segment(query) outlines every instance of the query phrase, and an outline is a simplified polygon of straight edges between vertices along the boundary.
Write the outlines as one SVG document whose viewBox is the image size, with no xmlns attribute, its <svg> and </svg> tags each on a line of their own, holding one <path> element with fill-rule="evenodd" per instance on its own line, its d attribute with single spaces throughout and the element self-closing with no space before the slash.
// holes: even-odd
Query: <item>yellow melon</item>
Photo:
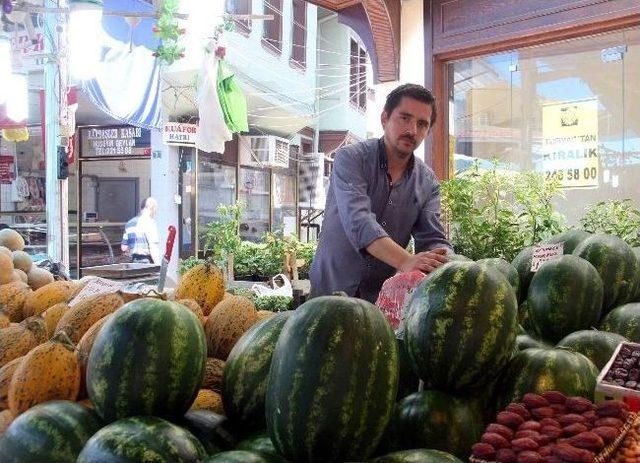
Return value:
<svg viewBox="0 0 640 463">
<path fill-rule="evenodd" d="M 174 296 L 176 300 L 185 299 L 194 299 L 199 305 L 203 311 L 204 315 L 208 315 L 213 309 L 223 298 L 225 285 L 224 277 L 220 269 L 213 265 L 208 263 L 204 263 L 196 266 L 187 271 L 181 278 L 176 288 Z"/>
<path fill-rule="evenodd" d="M 6 313 L 3 309 L 0 309 L 0 329 L 10 326 L 11 321 Z"/>
<path fill-rule="evenodd" d="M 23 314 L 23 308 L 27 298 L 32 292 L 31 288 L 26 284 L 22 282 L 13 282 L 11 283 L 0 286 L 0 307 L 2 307 L 5 313 L 9 318 L 11 322 L 17 322 L 21 321 L 25 318 Z"/>
<path fill-rule="evenodd" d="M 0 330 L 0 367 L 5 365 L 15 359 L 26 354 L 38 345 L 46 341 L 47 337 L 45 324 L 41 317 L 32 317 L 23 321 L 19 324 L 12 324 L 8 327 Z"/>
<path fill-rule="evenodd" d="M 102 326 L 108 321 L 111 316 L 111 313 L 96 322 L 88 329 L 77 344 L 76 351 L 81 371 L 81 383 L 79 395 L 79 398 L 89 397 L 86 388 L 86 370 L 88 363 L 88 359 L 95 340 Z"/>
<path fill-rule="evenodd" d="M 201 388 L 204 389 L 209 389 L 218 392 L 222 391 L 222 380 L 225 362 L 222 360 L 210 357 L 206 361 L 205 372 Z"/>
<path fill-rule="evenodd" d="M 28 283 L 28 278 L 27 274 L 23 271 L 19 269 L 14 269 L 14 281 L 19 281 L 24 283 Z"/>
<path fill-rule="evenodd" d="M 195 300 L 191 299 L 182 299 L 175 301 L 185 306 L 196 315 L 203 326 L 205 325 L 206 319 L 200 306 Z"/>
<path fill-rule="evenodd" d="M 125 303 L 121 295 L 116 293 L 109 293 L 95 296 L 75 305 L 62 316 L 56 328 L 56 332 L 63 331 L 68 335 L 72 342 L 77 343 L 92 325 L 102 318 L 114 312 Z"/>
<path fill-rule="evenodd" d="M 20 356 L 6 364 L 0 368 L 0 409 L 6 409 L 9 407 L 8 402 L 8 394 L 9 388 L 13 374 L 18 367 L 20 363 L 24 356 Z"/>
<path fill-rule="evenodd" d="M 192 410 L 196 410 L 200 409 L 212 411 L 220 415 L 224 415 L 224 409 L 221 395 L 211 390 L 205 389 L 201 389 L 191 407 Z"/>
<path fill-rule="evenodd" d="M 0 412 L 0 437 L 4 434 L 13 421 L 14 417 L 11 411 L 7 409 Z"/>
<path fill-rule="evenodd" d="M 69 309 L 68 303 L 63 302 L 55 304 L 44 311 L 42 314 L 47 330 L 49 337 L 53 336 L 57 325 L 62 317 Z"/>
<path fill-rule="evenodd" d="M 31 256 L 24 251 L 13 251 L 12 255 L 14 268 L 21 270 L 26 274 L 28 274 L 32 267 L 33 263 Z"/>
<path fill-rule="evenodd" d="M 9 257 L 13 258 L 13 255 L 11 250 L 4 246 L 1 246 L 0 244 L 0 254 L 4 254 L 9 256 Z"/>
<path fill-rule="evenodd" d="M 14 281 L 14 271 L 13 262 L 12 258 L 3 253 L 4 254 L 0 254 L 0 284 L 6 284 Z"/>
<path fill-rule="evenodd" d="M 68 302 L 75 291 L 75 286 L 73 282 L 69 281 L 54 281 L 39 288 L 29 295 L 25 302 L 23 310 L 25 318 L 34 315 L 40 315 L 46 310 L 56 304 L 62 302 Z"/>
<path fill-rule="evenodd" d="M 40 268 L 33 266 L 28 274 L 28 284 L 32 289 L 36 290 L 54 281 L 54 277 L 48 270 Z"/>
<path fill-rule="evenodd" d="M 25 245 L 24 239 L 22 237 L 18 232 L 9 228 L 5 228 L 7 229 L 0 230 L 0 245 L 5 247 L 12 251 L 21 251 L 24 249 Z"/>
<path fill-rule="evenodd" d="M 205 332 L 207 340 L 208 353 L 209 357 L 220 358 L 218 359 L 226 360 L 231 350 L 238 340 L 257 320 L 257 314 L 254 303 L 247 298 L 242 296 L 234 296 L 220 302 L 210 314 L 205 324 Z"/>
</svg>

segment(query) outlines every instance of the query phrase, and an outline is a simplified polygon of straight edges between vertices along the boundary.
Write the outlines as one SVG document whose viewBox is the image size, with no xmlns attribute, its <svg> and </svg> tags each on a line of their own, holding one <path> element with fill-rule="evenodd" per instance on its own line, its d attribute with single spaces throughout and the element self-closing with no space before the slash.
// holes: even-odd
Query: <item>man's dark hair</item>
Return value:
<svg viewBox="0 0 640 463">
<path fill-rule="evenodd" d="M 422 85 L 414 84 L 403 84 L 394 89 L 387 97 L 386 102 L 383 110 L 390 116 L 394 109 L 399 105 L 402 98 L 407 97 L 423 102 L 431 106 L 432 112 L 430 123 L 432 127 L 436 120 L 437 115 L 436 110 L 435 98 L 431 92 Z"/>
</svg>

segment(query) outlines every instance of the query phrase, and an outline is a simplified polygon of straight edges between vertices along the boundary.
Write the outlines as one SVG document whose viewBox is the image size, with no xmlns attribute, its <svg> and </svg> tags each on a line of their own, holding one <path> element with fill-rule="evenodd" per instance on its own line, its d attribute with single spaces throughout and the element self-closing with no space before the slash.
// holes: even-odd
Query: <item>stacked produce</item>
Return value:
<svg viewBox="0 0 640 463">
<path fill-rule="evenodd" d="M 204 262 L 184 274 L 173 296 L 134 297 L 114 291 L 74 302 L 82 283 L 54 281 L 31 286 L 24 255 L 0 249 L 1 276 L 7 280 L 0 288 L 0 462 L 150 461 L 197 462 L 297 462 L 456 463 L 470 457 L 503 463 L 589 463 L 622 439 L 628 425 L 626 406 L 619 402 L 592 403 L 596 376 L 622 340 L 640 340 L 640 304 L 632 302 L 640 290 L 639 264 L 633 249 L 611 237 L 570 232 L 552 240 L 565 241 L 565 255 L 531 272 L 532 247 L 522 251 L 512 265 L 499 258 L 475 262 L 458 257 L 423 279 L 404 303 L 403 339 L 398 341 L 382 310 L 360 299 L 336 296 L 315 298 L 294 310 L 275 314 L 258 310 L 250 298 L 226 293 L 222 271 Z M 640 355 L 631 351 L 617 362 L 608 380 L 635 381 Z M 15 270 L 27 271 L 27 284 Z"/>
<path fill-rule="evenodd" d="M 603 379 L 604 382 L 635 390 L 640 390 L 640 348 L 633 348 L 627 344 L 622 346 L 612 364 L 607 371 Z"/>
</svg>

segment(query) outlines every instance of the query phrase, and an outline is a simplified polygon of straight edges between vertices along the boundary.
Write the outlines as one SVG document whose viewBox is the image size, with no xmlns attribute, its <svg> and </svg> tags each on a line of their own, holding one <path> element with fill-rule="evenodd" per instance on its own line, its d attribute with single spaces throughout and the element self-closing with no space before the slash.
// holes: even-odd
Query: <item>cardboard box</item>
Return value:
<svg viewBox="0 0 640 463">
<path fill-rule="evenodd" d="M 615 360 L 624 346 L 629 347 L 634 350 L 640 350 L 640 344 L 629 342 L 623 342 L 618 345 L 609 361 L 601 371 L 597 378 L 595 393 L 595 402 L 598 403 L 607 400 L 619 400 L 628 404 L 631 412 L 636 412 L 640 411 L 640 391 L 628 388 L 607 382 L 604 382 L 604 378 L 612 367 Z"/>
</svg>

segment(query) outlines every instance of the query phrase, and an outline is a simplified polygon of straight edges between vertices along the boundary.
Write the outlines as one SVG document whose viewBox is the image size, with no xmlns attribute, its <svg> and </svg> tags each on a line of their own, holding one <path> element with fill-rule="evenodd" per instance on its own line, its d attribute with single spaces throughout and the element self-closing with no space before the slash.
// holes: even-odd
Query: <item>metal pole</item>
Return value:
<svg viewBox="0 0 640 463">
<path fill-rule="evenodd" d="M 44 126 L 46 131 L 44 143 L 46 168 L 46 201 L 47 247 L 48 258 L 54 262 L 60 262 L 69 270 L 68 242 L 68 226 L 67 181 L 58 181 L 59 114 L 59 98 L 66 98 L 66 88 L 61 92 L 60 79 L 60 61 L 55 59 L 46 61 L 44 68 L 45 110 Z M 56 13 L 44 13 L 44 53 L 54 55 L 58 55 L 60 43 L 59 21 Z M 58 0 L 45 0 L 45 7 L 58 8 Z"/>
</svg>

